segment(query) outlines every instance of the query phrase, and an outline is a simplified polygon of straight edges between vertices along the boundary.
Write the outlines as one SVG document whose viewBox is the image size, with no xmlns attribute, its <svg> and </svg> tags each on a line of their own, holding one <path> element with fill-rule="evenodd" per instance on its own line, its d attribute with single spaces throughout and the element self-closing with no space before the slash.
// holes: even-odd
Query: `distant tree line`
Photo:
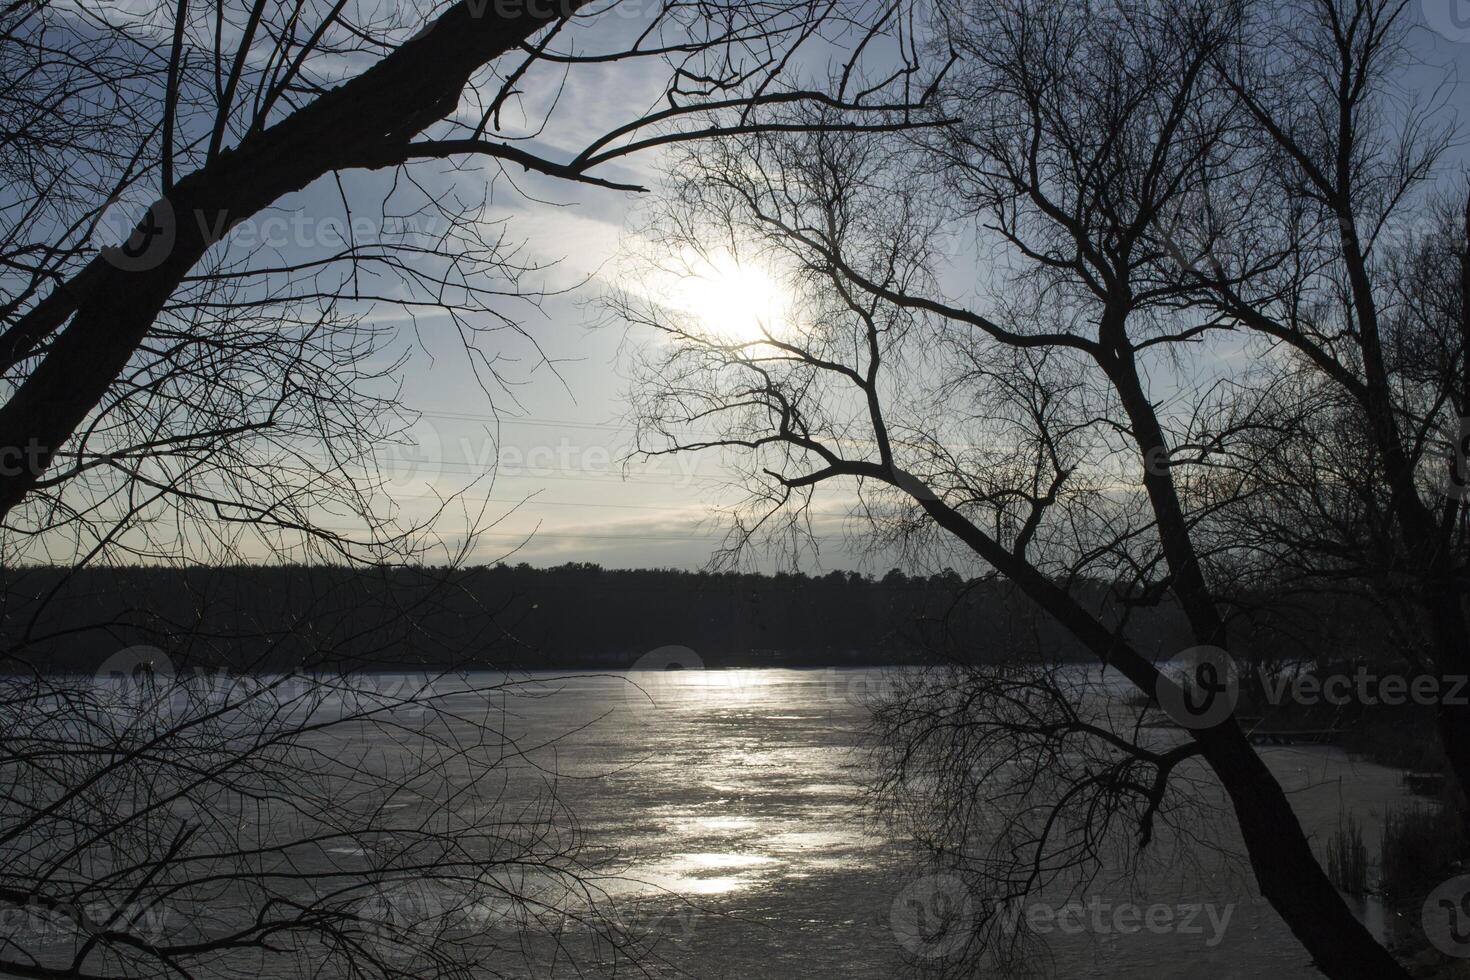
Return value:
<svg viewBox="0 0 1470 980">
<path fill-rule="evenodd" d="M 139 645 L 157 646 L 175 667 L 268 670 L 333 667 L 390 670 L 417 666 L 521 669 L 624 668 L 661 646 L 687 646 L 708 666 L 853 666 L 933 661 L 994 662 L 1041 654 L 1061 661 L 1084 657 L 1078 642 L 1003 579 L 966 579 L 953 571 L 911 576 L 896 568 L 879 577 L 838 570 L 821 575 L 689 572 L 671 569 L 608 569 L 586 562 L 539 569 L 524 563 L 463 568 L 306 566 L 142 567 L 10 570 L 6 584 L 5 649 L 13 659 L 48 671 L 91 672 L 118 651 Z M 1291 660 L 1392 655 L 1391 643 L 1364 604 L 1322 593 L 1290 598 L 1265 594 L 1238 612 L 1255 658 L 1268 666 Z M 1173 605 L 1126 606 L 1100 582 L 1073 582 L 1078 599 L 1121 624 L 1140 647 L 1165 660 L 1190 645 L 1184 619 Z M 1323 621 L 1340 625 L 1331 637 L 1321 631 Z"/>
</svg>

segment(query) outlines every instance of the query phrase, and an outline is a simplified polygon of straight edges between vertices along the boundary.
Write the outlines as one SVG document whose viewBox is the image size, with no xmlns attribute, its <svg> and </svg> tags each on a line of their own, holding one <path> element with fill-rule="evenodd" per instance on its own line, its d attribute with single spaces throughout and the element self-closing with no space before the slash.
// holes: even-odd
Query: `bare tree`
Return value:
<svg viewBox="0 0 1470 980">
<path fill-rule="evenodd" d="M 947 534 L 1003 575 L 1147 696 L 1176 706 L 1183 697 L 1126 629 L 1084 606 L 1073 586 L 1091 574 L 1115 584 L 1133 606 L 1177 601 L 1198 645 L 1228 648 L 1229 588 L 1238 548 L 1200 529 L 1253 491 L 1242 475 L 1207 471 L 1214 456 L 1245 455 L 1252 433 L 1282 423 L 1259 401 L 1221 428 L 1211 403 L 1232 397 L 1228 378 L 1184 382 L 1161 399 L 1150 376 L 1182 373 L 1187 350 L 1234 327 L 1234 318 L 1200 297 L 1202 275 L 1223 284 L 1259 281 L 1281 262 L 1279 255 L 1230 251 L 1271 206 L 1270 188 L 1239 178 L 1259 162 L 1237 94 L 1213 77 L 1219 65 L 1242 57 L 1239 39 L 1253 13 L 1242 5 L 1150 4 L 1086 10 L 1001 2 L 955 16 L 949 38 L 962 57 L 940 104 L 960 123 L 874 152 L 837 136 L 742 139 L 683 163 L 686 185 L 673 201 L 675 241 L 689 249 L 700 239 L 744 242 L 744 259 L 775 263 L 808 299 L 787 320 L 749 338 L 718 337 L 665 308 L 625 296 L 622 312 L 666 334 L 638 379 L 638 414 L 653 453 L 717 449 L 741 458 L 754 493 L 734 532 L 797 527 L 817 487 L 836 481 L 859 488 L 855 515 L 898 533 Z M 1260 887 L 1327 976 L 1403 976 L 1403 970 L 1354 917 L 1319 866 L 1280 786 L 1226 709 L 1187 719 L 1179 754 L 1204 759 L 1229 797 Z M 1146 823 L 1178 757 L 1136 743 L 1095 794 Z M 975 235 L 999 257 L 981 276 L 980 290 L 1002 292 L 991 311 L 947 298 L 936 260 L 941 235 Z M 1237 192 L 1227 213 L 1216 208 L 1225 185 Z"/>
<path fill-rule="evenodd" d="M 405 8 L 371 3 L 93 6 L 17 3 L 3 13 L 4 169 L 14 177 L 0 233 L 5 272 L 1 340 L 7 392 L 0 419 L 7 461 L 3 510 L 9 515 L 11 559 L 43 557 L 52 544 L 15 543 L 37 531 L 72 533 L 77 554 L 121 549 L 145 556 L 182 550 L 142 526 L 185 517 L 196 546 L 227 552 L 252 533 L 274 548 L 295 540 L 337 557 L 412 558 L 421 526 L 400 527 L 375 462 L 412 419 L 392 395 L 399 351 L 385 318 L 436 316 L 458 334 L 487 394 L 505 388 L 499 334 L 522 331 L 514 303 L 535 303 L 554 288 L 492 209 L 491 187 L 515 188 L 518 174 L 621 191 L 640 189 L 632 180 L 599 176 L 632 154 L 712 133 L 758 130 L 770 108 L 814 100 L 834 107 L 846 129 L 901 126 L 924 94 L 909 16 L 900 6 L 489 2 Z M 597 74 L 649 100 L 599 133 L 559 104 L 567 77 Z M 312 223 L 308 242 L 273 242 L 262 230 L 337 197 L 335 235 Z M 831 58 L 831 84 L 800 85 L 816 59 Z M 323 510 L 351 517 L 345 529 L 310 518 Z"/>
<path fill-rule="evenodd" d="M 19 672 L 9 660 L 0 703 L 0 763 L 6 789 L 0 800 L 0 972 L 21 977 L 285 976 L 464 977 L 545 971 L 558 961 L 605 967 L 634 966 L 644 955 L 637 938 L 612 915 L 606 887 L 614 870 L 588 857 L 576 823 L 559 798 L 545 748 L 554 732 L 509 732 L 501 722 L 517 702 L 545 696 L 547 689 L 507 675 L 459 676 L 443 672 L 346 674 L 324 669 L 333 648 L 323 645 L 320 660 L 283 673 L 192 670 L 155 647 L 131 647 L 110 658 L 94 678 Z M 375 630 L 369 641 L 401 657 L 406 616 L 399 630 Z M 412 591 L 413 603 L 433 602 L 433 587 Z"/>
<path fill-rule="evenodd" d="M 36 0 L 0 13 L 0 370 L 0 493 L 7 592 L 0 770 L 0 971 L 23 976 L 257 975 L 474 976 L 567 961 L 628 960 L 633 940 L 607 918 L 599 883 L 547 769 L 502 726 L 502 699 L 526 693 L 525 684 L 427 676 L 385 691 L 363 677 L 322 676 L 329 650 L 296 658 L 285 676 L 240 673 L 208 682 L 158 669 L 166 652 L 120 668 L 126 684 L 56 676 L 27 652 L 56 585 L 27 562 L 231 561 L 260 554 L 376 565 L 465 562 L 487 518 L 470 507 L 464 539 L 442 545 L 427 533 L 451 494 L 420 520 L 405 520 L 381 462 L 414 419 L 396 392 L 406 356 L 394 320 L 415 329 L 431 318 L 457 335 L 487 397 L 507 391 L 505 339 L 511 333 L 547 368 L 520 314 L 561 288 L 523 248 L 500 202 L 561 183 L 623 193 L 642 189 L 621 165 L 630 155 L 709 135 L 761 131 L 777 108 L 815 101 L 837 113 L 823 123 L 859 132 L 909 125 L 934 77 L 920 74 L 911 14 L 900 4 L 468 1 L 408 7 L 367 2 L 68 4 Z M 626 114 L 596 131 L 564 95 L 568 78 L 596 77 L 625 95 Z M 364 617 L 355 637 L 393 659 L 426 613 L 427 598 L 389 617 Z M 193 636 L 236 665 L 262 642 L 310 646 L 311 636 Z"/>
<path fill-rule="evenodd" d="M 1454 129 L 1444 121 L 1442 92 L 1416 103 L 1397 92 L 1393 74 L 1409 63 L 1405 7 L 1375 0 L 1324 0 L 1293 6 L 1283 18 L 1260 14 L 1245 23 L 1240 52 L 1216 60 L 1215 73 L 1242 106 L 1257 163 L 1251 177 L 1278 204 L 1261 210 L 1227 253 L 1195 264 L 1190 271 L 1210 289 L 1202 301 L 1234 326 L 1256 333 L 1290 354 L 1291 370 L 1310 371 L 1348 434 L 1337 441 L 1362 455 L 1363 464 L 1345 486 L 1360 497 L 1365 510 L 1369 562 L 1407 624 L 1408 652 L 1419 668 L 1443 680 L 1467 674 L 1470 633 L 1466 618 L 1465 512 L 1458 460 L 1467 402 L 1465 280 L 1470 239 L 1458 187 L 1452 204 L 1424 200 Z M 1437 719 L 1447 758 L 1462 787 L 1470 781 L 1470 709 L 1440 702 Z M 1341 551 L 1344 534 L 1322 535 Z"/>
<path fill-rule="evenodd" d="M 1136 874 L 1151 867 L 1190 868 L 1219 841 L 1207 796 L 1209 779 L 1192 743 L 1173 744 L 1166 734 L 1142 724 L 1147 714 L 1098 690 L 1099 674 L 1052 660 L 1040 650 L 1034 661 L 1005 664 L 946 666 L 904 676 L 872 707 L 877 779 L 875 794 L 884 814 L 911 837 L 939 875 L 958 875 L 966 886 L 965 899 L 949 907 L 951 920 L 928 923 L 927 935 L 909 951 L 926 975 L 973 976 L 977 969 L 1002 975 L 1032 975 L 1048 953 L 1023 912 L 1040 893 L 1058 905 L 1094 886 L 1101 872 Z"/>
</svg>

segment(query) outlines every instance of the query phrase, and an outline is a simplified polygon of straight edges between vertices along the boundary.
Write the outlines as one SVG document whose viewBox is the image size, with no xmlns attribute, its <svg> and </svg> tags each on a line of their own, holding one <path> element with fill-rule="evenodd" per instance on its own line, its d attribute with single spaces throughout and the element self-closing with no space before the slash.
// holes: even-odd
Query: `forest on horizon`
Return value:
<svg viewBox="0 0 1470 980">
<path fill-rule="evenodd" d="M 879 577 L 845 570 L 816 575 L 603 568 L 589 562 L 547 567 L 500 564 L 455 568 L 360 568 L 301 565 L 10 569 L 6 640 L 19 646 L 23 632 L 31 663 L 44 670 L 89 673 L 118 651 L 143 644 L 158 647 L 176 667 L 272 671 L 325 668 L 389 670 L 423 666 L 458 669 L 623 669 L 663 647 L 687 647 L 707 666 L 865 666 L 939 661 L 998 662 L 1039 654 L 1058 660 L 1084 659 L 1086 654 L 1072 637 L 1003 579 L 965 579 L 953 570 L 915 576 L 894 568 Z M 1250 649 L 1270 661 L 1391 656 L 1391 643 L 1368 603 L 1316 590 L 1301 597 L 1267 594 L 1241 597 L 1237 614 Z M 1187 624 L 1173 603 L 1125 604 L 1101 582 L 1072 582 L 1071 592 L 1145 642 L 1163 658 L 1189 645 Z"/>
</svg>

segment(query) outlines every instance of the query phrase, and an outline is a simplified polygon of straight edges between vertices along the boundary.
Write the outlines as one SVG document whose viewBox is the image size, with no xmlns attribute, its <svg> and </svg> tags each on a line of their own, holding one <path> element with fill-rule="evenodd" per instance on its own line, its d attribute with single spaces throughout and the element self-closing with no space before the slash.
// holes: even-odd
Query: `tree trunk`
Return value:
<svg viewBox="0 0 1470 980">
<path fill-rule="evenodd" d="M 425 30 L 356 77 L 267 128 L 251 134 L 178 182 L 153 208 L 135 232 L 135 241 L 150 246 L 143 260 L 122 260 L 109 249 L 19 320 L 5 338 L 8 357 L 20 356 L 72 316 L 39 364 L 0 410 L 0 447 L 13 447 L 30 461 L 0 477 L 0 519 L 35 487 L 59 447 L 71 437 L 130 359 L 166 302 L 210 245 L 235 226 L 290 193 L 335 170 L 380 167 L 403 161 L 411 137 L 453 112 L 472 72 L 522 43 L 558 16 L 570 14 L 586 0 L 566 0 L 565 4 L 456 4 Z"/>
<path fill-rule="evenodd" d="M 1409 974 L 1355 916 L 1322 869 L 1281 786 L 1251 746 L 1232 716 L 1213 728 L 1190 731 L 1229 796 L 1260 890 L 1306 949 L 1319 969 L 1333 980 L 1408 980 Z M 958 537 L 1071 632 L 1104 664 L 1118 669 L 1141 691 L 1152 693 L 1158 689 L 1160 674 L 1148 659 L 1102 625 L 1073 598 L 1029 563 L 999 545 L 957 512 L 934 498 L 919 501 L 935 522 Z"/>
<path fill-rule="evenodd" d="M 1194 734 L 1204 747 L 1204 755 L 1229 794 L 1260 890 L 1312 956 L 1315 966 L 1333 980 L 1407 980 L 1409 974 L 1358 920 L 1322 869 L 1281 786 L 1232 720 L 1219 728 Z"/>
</svg>

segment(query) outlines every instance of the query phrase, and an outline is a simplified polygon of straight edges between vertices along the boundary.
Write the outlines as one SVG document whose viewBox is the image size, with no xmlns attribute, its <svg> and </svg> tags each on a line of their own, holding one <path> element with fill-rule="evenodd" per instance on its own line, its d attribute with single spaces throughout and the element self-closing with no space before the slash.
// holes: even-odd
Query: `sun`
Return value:
<svg viewBox="0 0 1470 980">
<path fill-rule="evenodd" d="M 707 255 L 686 254 L 681 273 L 670 284 L 669 305 L 698 319 L 702 328 L 712 336 L 726 342 L 741 343 L 757 342 L 779 333 L 791 315 L 791 297 L 769 270 L 753 262 L 740 263 L 726 251 Z"/>
</svg>

